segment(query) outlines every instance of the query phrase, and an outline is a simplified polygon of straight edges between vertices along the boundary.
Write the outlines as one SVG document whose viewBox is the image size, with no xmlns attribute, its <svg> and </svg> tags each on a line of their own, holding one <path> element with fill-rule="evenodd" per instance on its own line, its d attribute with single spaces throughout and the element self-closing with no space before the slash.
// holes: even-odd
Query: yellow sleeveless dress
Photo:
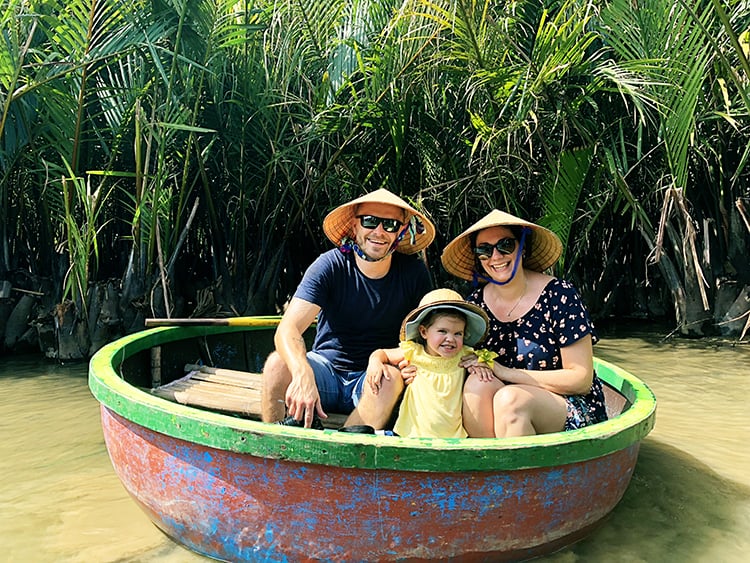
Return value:
<svg viewBox="0 0 750 563">
<path fill-rule="evenodd" d="M 421 344 L 410 341 L 402 341 L 399 345 L 403 351 L 406 359 L 412 364 L 417 366 L 417 374 L 412 383 L 407 386 L 393 431 L 400 436 L 410 437 L 462 438 L 468 436 L 462 424 L 462 392 L 465 376 L 465 369 L 457 365 L 463 356 L 473 353 L 473 348 L 465 346 L 452 359 L 429 355 Z"/>
</svg>

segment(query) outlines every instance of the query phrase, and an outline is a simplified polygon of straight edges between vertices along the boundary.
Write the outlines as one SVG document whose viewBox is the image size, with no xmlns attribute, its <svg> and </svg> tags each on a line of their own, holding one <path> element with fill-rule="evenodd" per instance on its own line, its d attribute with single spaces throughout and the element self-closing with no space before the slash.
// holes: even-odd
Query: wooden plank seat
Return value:
<svg viewBox="0 0 750 563">
<path fill-rule="evenodd" d="M 242 417 L 260 420 L 261 414 L 261 406 L 260 399 L 262 374 L 214 367 L 186 364 L 184 369 L 188 373 L 183 377 L 150 390 L 152 394 L 179 403 L 211 410 L 234 414 Z M 328 419 L 322 421 L 326 428 L 338 428 L 344 424 L 347 415 L 335 413 L 328 413 Z"/>
</svg>

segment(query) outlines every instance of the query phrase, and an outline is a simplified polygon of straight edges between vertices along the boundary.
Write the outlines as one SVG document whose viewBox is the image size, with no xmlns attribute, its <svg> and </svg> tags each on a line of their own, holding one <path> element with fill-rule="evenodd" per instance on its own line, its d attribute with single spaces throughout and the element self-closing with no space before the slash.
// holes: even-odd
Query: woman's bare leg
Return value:
<svg viewBox="0 0 750 563">
<path fill-rule="evenodd" d="M 463 392 L 463 403 L 462 414 L 464 427 L 469 437 L 495 437 L 493 407 L 493 398 L 497 392 L 505 386 L 500 380 L 481 381 L 478 376 L 470 374 L 465 382 Z"/>
<path fill-rule="evenodd" d="M 497 437 L 503 437 L 522 436 L 547 433 L 563 430 L 566 417 L 566 404 L 562 397 L 554 393 L 537 387 L 520 385 L 507 385 L 493 396 L 494 432 Z"/>
</svg>

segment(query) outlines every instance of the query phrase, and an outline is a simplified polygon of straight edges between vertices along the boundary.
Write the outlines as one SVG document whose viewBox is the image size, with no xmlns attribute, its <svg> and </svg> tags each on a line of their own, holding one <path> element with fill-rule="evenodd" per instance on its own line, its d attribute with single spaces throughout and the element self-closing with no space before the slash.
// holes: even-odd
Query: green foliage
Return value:
<svg viewBox="0 0 750 563">
<path fill-rule="evenodd" d="M 60 295 L 82 301 L 87 284 L 110 277 L 122 278 L 126 299 L 148 303 L 153 315 L 177 314 L 186 285 L 220 281 L 221 306 L 246 314 L 280 311 L 313 257 L 329 247 L 320 226 L 329 209 L 366 191 L 384 186 L 427 208 L 438 226 L 438 240 L 426 253 L 437 283 L 450 283 L 437 265 L 443 245 L 494 206 L 542 222 L 560 235 L 566 251 L 557 273 L 575 278 L 585 291 L 601 296 L 615 293 L 623 264 L 635 268 L 640 279 L 648 277 L 641 239 L 655 240 L 665 186 L 682 187 L 695 214 L 718 225 L 741 196 L 748 156 L 747 33 L 750 16 L 743 2 L 645 0 L 635 9 L 629 0 L 526 0 L 510 2 L 451 0 L 324 0 L 131 0 L 7 1 L 0 3 L 3 40 L 0 46 L 0 209 L 3 219 L 1 273 L 19 269 L 54 278 Z M 65 257 L 67 276 L 59 276 L 59 255 Z"/>
<path fill-rule="evenodd" d="M 102 191 L 102 187 L 92 190 L 90 183 L 80 177 L 63 177 L 61 182 L 62 186 L 63 200 L 66 206 L 64 212 L 65 238 L 70 264 L 64 280 L 62 302 L 73 297 L 79 310 L 86 311 L 86 296 L 91 275 L 90 267 L 93 259 L 94 265 L 99 259 L 98 231 L 104 226 L 100 222 L 100 214 L 108 194 Z M 74 204 L 78 209 L 71 208 Z"/>
<path fill-rule="evenodd" d="M 550 162 L 551 169 L 542 186 L 540 196 L 545 214 L 539 219 L 539 224 L 548 228 L 554 232 L 560 237 L 565 250 L 568 246 L 573 220 L 580 205 L 580 199 L 590 167 L 593 155 L 593 149 L 589 148 L 563 152 Z M 559 261 L 559 267 L 565 269 L 565 253 Z"/>
</svg>

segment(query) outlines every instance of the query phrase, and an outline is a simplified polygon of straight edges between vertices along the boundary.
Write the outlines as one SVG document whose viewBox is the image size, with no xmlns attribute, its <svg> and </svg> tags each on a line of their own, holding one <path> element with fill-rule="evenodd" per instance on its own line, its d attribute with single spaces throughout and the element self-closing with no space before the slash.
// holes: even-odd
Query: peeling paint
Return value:
<svg viewBox="0 0 750 563">
<path fill-rule="evenodd" d="M 597 360 L 597 372 L 633 403 L 625 413 L 605 423 L 570 432 L 514 439 L 425 440 L 311 431 L 239 419 L 171 403 L 132 387 L 117 374 L 125 357 L 196 332 L 154 329 L 104 347 L 91 361 L 88 384 L 101 405 L 103 433 L 115 471 L 134 500 L 170 538 L 201 554 L 228 561 L 499 561 L 523 559 L 558 549 L 588 534 L 618 503 L 631 480 L 641 439 L 654 427 L 655 399 L 643 382 L 612 365 Z M 221 331 L 204 327 L 202 333 Z"/>
</svg>

